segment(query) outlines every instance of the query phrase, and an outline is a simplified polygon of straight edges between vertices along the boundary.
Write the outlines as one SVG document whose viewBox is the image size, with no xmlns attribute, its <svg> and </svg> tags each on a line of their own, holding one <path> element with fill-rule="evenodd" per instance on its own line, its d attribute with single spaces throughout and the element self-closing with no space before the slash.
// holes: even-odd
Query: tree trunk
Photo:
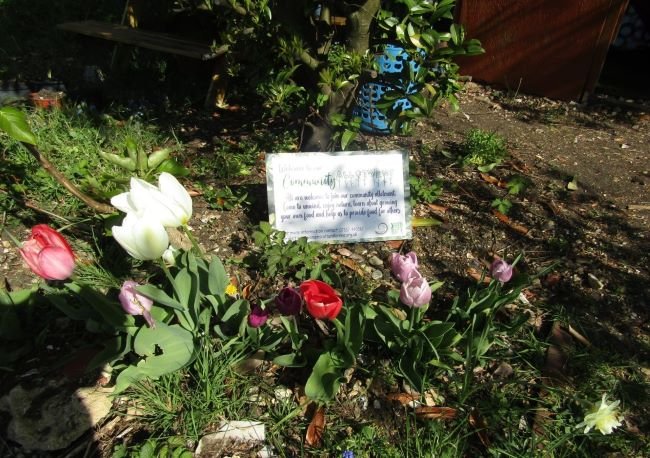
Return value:
<svg viewBox="0 0 650 458">
<path fill-rule="evenodd" d="M 330 95 L 327 105 L 324 110 L 323 117 L 315 121 L 306 121 L 304 124 L 300 151 L 326 151 L 334 148 L 332 138 L 334 130 L 329 121 L 332 115 L 347 112 L 353 103 L 356 85 L 348 85 Z M 348 34 L 347 39 L 347 47 L 350 52 L 364 54 L 370 47 L 370 29 L 373 20 L 380 7 L 381 0 L 366 0 L 360 7 L 356 8 L 348 14 L 347 19 Z"/>
</svg>

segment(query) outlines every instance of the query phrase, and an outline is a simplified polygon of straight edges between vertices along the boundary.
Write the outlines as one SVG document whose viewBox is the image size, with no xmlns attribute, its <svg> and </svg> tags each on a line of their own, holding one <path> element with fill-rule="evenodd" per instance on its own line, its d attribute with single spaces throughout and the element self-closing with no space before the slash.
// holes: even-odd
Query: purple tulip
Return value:
<svg viewBox="0 0 650 458">
<path fill-rule="evenodd" d="M 390 258 L 391 270 L 395 277 L 402 282 L 406 282 L 413 272 L 417 272 L 418 264 L 417 257 L 415 252 L 410 252 L 405 255 L 400 255 L 396 253 L 392 253 Z"/>
<path fill-rule="evenodd" d="M 490 269 L 490 274 L 492 278 L 497 280 L 503 283 L 507 282 L 511 279 L 513 272 L 513 267 L 505 261 L 501 259 L 497 259 L 491 264 Z"/>
<path fill-rule="evenodd" d="M 425 278 L 418 274 L 413 274 L 404 283 L 403 281 L 400 291 L 400 301 L 406 305 L 412 307 L 422 307 L 430 302 L 432 294 L 429 284 Z"/>
<path fill-rule="evenodd" d="M 123 283 L 118 298 L 125 312 L 131 315 L 142 315 L 150 327 L 154 329 L 155 325 L 153 318 L 150 313 L 151 308 L 153 304 L 153 300 L 137 292 L 136 289 L 138 282 L 128 280 Z"/>
<path fill-rule="evenodd" d="M 302 299 L 300 293 L 295 288 L 289 287 L 284 287 L 278 294 L 275 300 L 275 303 L 279 312 L 283 315 L 295 315 L 299 314 L 302 306 Z"/>
<path fill-rule="evenodd" d="M 263 309 L 258 305 L 254 305 L 249 315 L 248 320 L 250 326 L 254 328 L 258 328 L 265 324 L 268 318 L 269 314 L 269 309 Z"/>
</svg>

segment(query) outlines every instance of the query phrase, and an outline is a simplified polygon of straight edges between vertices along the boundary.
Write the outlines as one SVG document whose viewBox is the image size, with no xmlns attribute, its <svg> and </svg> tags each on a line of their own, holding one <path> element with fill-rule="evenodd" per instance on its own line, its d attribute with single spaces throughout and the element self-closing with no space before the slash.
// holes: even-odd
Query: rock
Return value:
<svg viewBox="0 0 650 458">
<path fill-rule="evenodd" d="M 373 255 L 368 258 L 368 263 L 376 267 L 383 267 L 383 262 L 380 258 L 375 255 Z"/>
<path fill-rule="evenodd" d="M 286 401 L 290 400 L 293 396 L 293 392 L 291 389 L 284 387 L 278 387 L 274 389 L 274 399 L 277 401 Z"/>
<path fill-rule="evenodd" d="M 590 287 L 596 289 L 600 290 L 604 288 L 604 286 L 603 282 L 598 279 L 597 277 L 590 273 L 588 273 L 587 276 L 587 280 Z"/>
<path fill-rule="evenodd" d="M 349 249 L 345 248 L 339 248 L 337 251 L 342 256 L 349 257 L 353 254 L 352 253 Z"/>
<path fill-rule="evenodd" d="M 72 389 L 59 381 L 50 381 L 35 388 L 28 388 L 18 385 L 9 392 L 8 399 L 9 411 L 12 417 L 7 430 L 8 438 L 20 444 L 27 450 L 58 450 L 68 446 L 103 418 L 110 410 L 112 402 L 109 396 L 112 390 L 89 388 Z"/>
<path fill-rule="evenodd" d="M 374 280 L 378 280 L 382 278 L 383 278 L 383 273 L 381 270 L 373 269 L 372 273 L 371 274 L 371 278 Z"/>
<path fill-rule="evenodd" d="M 221 456 L 228 442 L 246 442 L 252 445 L 265 442 L 265 426 L 261 422 L 251 421 L 224 421 L 221 425 L 218 431 L 202 437 L 199 442 L 194 455 L 198 458 L 206 458 L 210 457 Z"/>
<path fill-rule="evenodd" d="M 513 370 L 512 366 L 505 362 L 501 362 L 498 367 L 497 367 L 493 373 L 493 376 L 498 379 L 505 379 L 509 377 L 509 376 L 513 374 Z"/>
</svg>

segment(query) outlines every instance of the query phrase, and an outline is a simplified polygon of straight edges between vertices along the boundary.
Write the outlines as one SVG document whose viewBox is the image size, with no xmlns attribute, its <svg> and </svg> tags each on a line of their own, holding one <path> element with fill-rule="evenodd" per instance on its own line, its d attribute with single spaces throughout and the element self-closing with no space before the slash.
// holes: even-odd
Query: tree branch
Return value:
<svg viewBox="0 0 650 458">
<path fill-rule="evenodd" d="M 61 173 L 34 145 L 22 142 L 22 144 L 38 161 L 43 168 L 58 182 L 63 186 L 74 196 L 99 213 L 112 213 L 116 211 L 116 209 L 110 205 L 99 202 L 93 199 L 82 192 Z"/>
<path fill-rule="evenodd" d="M 356 10 L 348 15 L 348 49 L 359 53 L 363 54 L 369 49 L 370 37 L 370 28 L 374 17 L 380 8 L 381 0 L 366 0 L 366 2 Z"/>
</svg>

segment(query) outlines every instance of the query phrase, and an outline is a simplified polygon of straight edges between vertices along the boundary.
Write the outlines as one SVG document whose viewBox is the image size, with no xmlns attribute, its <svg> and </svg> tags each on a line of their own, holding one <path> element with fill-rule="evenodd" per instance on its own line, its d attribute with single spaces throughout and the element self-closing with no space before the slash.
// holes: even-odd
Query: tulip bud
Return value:
<svg viewBox="0 0 650 458">
<path fill-rule="evenodd" d="M 425 278 L 418 274 L 414 274 L 406 280 L 402 285 L 400 291 L 400 301 L 410 307 L 422 307 L 430 302 L 432 294 L 431 288 Z"/>
<path fill-rule="evenodd" d="M 178 254 L 179 250 L 175 248 L 170 245 L 162 254 L 162 258 L 166 266 L 170 267 L 175 265 L 176 263 L 176 255 Z"/>
<path fill-rule="evenodd" d="M 137 292 L 136 287 L 139 285 L 134 281 L 125 281 L 122 286 L 118 298 L 125 312 L 131 315 L 142 315 L 150 327 L 154 328 L 155 324 L 153 318 L 150 313 L 151 308 L 153 304 L 153 300 Z"/>
<path fill-rule="evenodd" d="M 298 291 L 291 287 L 284 287 L 278 294 L 275 300 L 275 303 L 279 312 L 283 315 L 295 315 L 299 314 L 302 306 L 302 299 Z"/>
<path fill-rule="evenodd" d="M 503 283 L 507 282 L 511 279 L 513 272 L 513 267 L 505 261 L 501 259 L 496 259 L 491 265 L 490 270 L 490 274 L 492 278 L 497 280 Z"/>
<path fill-rule="evenodd" d="M 411 275 L 414 271 L 417 272 L 418 264 L 417 257 L 414 252 L 410 252 L 405 255 L 400 255 L 396 253 L 392 253 L 390 258 L 391 270 L 395 277 L 402 282 L 405 282 Z"/>
<path fill-rule="evenodd" d="M 34 273 L 47 280 L 64 280 L 70 277 L 75 267 L 75 259 L 73 251 L 67 241 L 55 230 L 44 224 L 40 224 L 32 227 L 30 238 L 21 246 L 20 251 L 21 255 L 30 268 Z"/>
<path fill-rule="evenodd" d="M 249 315 L 248 320 L 250 326 L 254 328 L 258 328 L 265 324 L 268 318 L 269 314 L 269 309 L 263 309 L 258 305 L 254 305 Z"/>
<path fill-rule="evenodd" d="M 132 213 L 126 216 L 122 222 L 122 226 L 112 226 L 112 232 L 113 236 L 116 240 L 132 257 L 142 260 L 151 260 L 160 258 L 167 249 L 169 245 L 169 238 L 165 229 L 160 223 L 142 218 Z"/>
</svg>

